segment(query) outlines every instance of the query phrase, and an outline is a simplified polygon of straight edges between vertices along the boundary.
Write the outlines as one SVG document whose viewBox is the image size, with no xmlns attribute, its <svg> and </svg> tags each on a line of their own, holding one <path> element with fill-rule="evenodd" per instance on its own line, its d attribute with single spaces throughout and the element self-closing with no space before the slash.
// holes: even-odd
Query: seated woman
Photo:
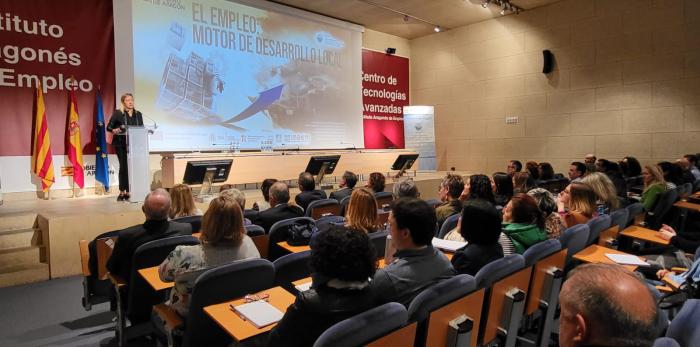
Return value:
<svg viewBox="0 0 700 347">
<path fill-rule="evenodd" d="M 512 197 L 513 195 L 513 181 L 511 177 L 505 173 L 497 172 L 492 177 L 492 188 L 494 192 L 496 205 L 505 206 Z"/>
<path fill-rule="evenodd" d="M 382 173 L 376 172 L 372 172 L 374 173 L 371 173 L 367 182 L 364 186 L 371 189 L 374 193 L 383 192 L 385 188 L 385 183 L 386 179 L 384 175 Z"/>
<path fill-rule="evenodd" d="M 500 242 L 505 256 L 514 253 L 523 254 L 526 249 L 539 242 L 547 240 L 547 234 L 545 230 L 545 222 L 544 217 L 535 200 L 529 195 L 520 193 L 515 195 L 505 207 L 503 210 L 503 233 L 500 238 Z"/>
<path fill-rule="evenodd" d="M 646 211 L 651 211 L 655 206 L 658 199 L 662 193 L 666 191 L 667 187 L 661 169 L 656 165 L 646 165 L 642 171 L 642 175 L 644 183 L 644 189 L 640 201 L 643 204 Z"/>
<path fill-rule="evenodd" d="M 622 172 L 624 178 L 628 178 L 640 176 L 642 168 L 638 160 L 634 157 L 626 156 L 618 163 Z"/>
<path fill-rule="evenodd" d="M 222 197 L 217 197 L 211 201 L 209 207 L 203 217 L 200 240 L 201 245 L 185 246 L 177 246 L 159 266 L 159 276 L 162 281 L 175 283 L 170 295 L 170 300 L 166 303 L 173 307 L 183 318 L 187 316 L 190 296 L 197 277 L 205 270 L 241 259 L 260 258 L 260 254 L 252 240 L 246 234 L 243 224 L 243 217 L 241 208 L 234 200 Z"/>
<path fill-rule="evenodd" d="M 535 182 L 532 177 L 528 172 L 516 172 L 513 176 L 512 180 L 513 188 L 513 194 L 520 193 L 526 193 L 531 189 L 535 188 Z"/>
<path fill-rule="evenodd" d="M 557 208 L 564 227 L 568 228 L 578 224 L 586 223 L 596 215 L 596 204 L 597 196 L 591 187 L 586 183 L 575 182 L 568 185 L 565 190 L 559 194 L 557 202 Z"/>
<path fill-rule="evenodd" d="M 539 174 L 539 165 L 537 162 L 533 161 L 528 161 L 526 164 L 526 171 L 529 175 L 532 180 L 532 182 L 534 182 L 540 179 Z"/>
<path fill-rule="evenodd" d="M 219 195 L 220 196 L 231 199 L 237 202 L 243 211 L 245 216 L 245 210 L 246 198 L 244 193 L 238 189 L 234 188 L 230 188 L 220 192 Z M 244 225 L 250 225 L 253 223 L 249 219 L 244 217 Z"/>
<path fill-rule="evenodd" d="M 666 161 L 662 161 L 656 164 L 661 170 L 663 174 L 664 181 L 666 182 L 666 189 L 675 189 L 684 183 L 683 178 L 683 170 L 678 166 L 673 163 Z"/>
<path fill-rule="evenodd" d="M 462 201 L 468 200 L 479 199 L 485 200 L 495 205 L 495 200 L 493 191 L 489 177 L 485 175 L 481 174 L 473 174 L 465 182 L 464 188 L 459 198 Z"/>
<path fill-rule="evenodd" d="M 538 181 L 543 181 L 550 180 L 554 178 L 554 170 L 551 164 L 547 162 L 541 162 L 538 166 L 538 177 L 539 175 Z"/>
<path fill-rule="evenodd" d="M 597 207 L 596 209 L 598 214 L 610 214 L 610 212 L 619 208 L 620 203 L 616 193 L 616 189 L 612 181 L 605 173 L 595 172 L 587 175 L 582 178 L 581 182 L 589 185 L 595 193 L 597 197 L 596 203 Z"/>
<path fill-rule="evenodd" d="M 464 240 L 468 242 L 466 246 L 461 248 L 456 251 L 451 261 L 453 266 L 458 273 L 465 274 L 474 275 L 484 266 L 492 261 L 503 257 L 503 251 L 498 241 L 501 234 L 501 216 L 499 211 L 489 202 L 482 200 L 470 200 L 465 203 L 460 220 L 470 221 L 467 223 L 459 223 L 459 231 Z"/>
<path fill-rule="evenodd" d="M 557 206 L 555 198 L 553 194 L 545 189 L 541 188 L 536 188 L 529 191 L 527 194 L 533 197 L 537 203 L 539 209 L 542 213 L 545 219 L 545 229 L 547 233 L 547 237 L 550 239 L 558 239 L 564 227 L 557 211 Z"/>
<path fill-rule="evenodd" d="M 313 272 L 313 281 L 312 288 L 298 294 L 294 303 L 288 307 L 282 319 L 270 332 L 268 346 L 312 346 L 317 338 L 333 324 L 375 307 L 377 302 L 369 287 L 369 279 L 376 273 L 377 266 L 375 255 L 367 234 L 337 225 L 317 235 L 315 247 L 311 251 L 310 265 Z"/>
<path fill-rule="evenodd" d="M 348 203 L 345 226 L 351 229 L 361 231 L 365 233 L 371 233 L 380 230 L 381 226 L 378 223 L 378 206 L 373 194 L 368 188 L 358 188 L 353 190 Z"/>
<path fill-rule="evenodd" d="M 202 215 L 202 211 L 195 206 L 194 196 L 190 187 L 184 184 L 177 184 L 171 188 L 170 192 L 171 200 L 171 205 L 169 213 L 169 218 L 173 219 L 183 217 L 198 215 Z"/>
</svg>

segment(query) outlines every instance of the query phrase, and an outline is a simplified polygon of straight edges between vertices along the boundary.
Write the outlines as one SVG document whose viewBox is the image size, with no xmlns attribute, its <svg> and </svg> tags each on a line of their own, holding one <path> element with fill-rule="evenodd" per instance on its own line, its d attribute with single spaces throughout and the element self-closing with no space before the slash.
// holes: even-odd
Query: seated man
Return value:
<svg viewBox="0 0 700 347">
<path fill-rule="evenodd" d="M 436 206 L 435 209 L 438 224 L 441 226 L 448 217 L 461 212 L 462 208 L 462 203 L 459 198 L 464 189 L 465 184 L 461 176 L 456 174 L 448 173 L 442 181 L 439 188 L 438 195 L 442 203 Z"/>
<path fill-rule="evenodd" d="M 340 182 L 339 186 L 341 189 L 330 193 L 330 198 L 335 199 L 339 202 L 344 198 L 350 196 L 355 186 L 358 181 L 358 176 L 354 173 L 349 171 L 345 171 Z"/>
<path fill-rule="evenodd" d="M 446 256 L 432 246 L 431 242 L 435 232 L 436 224 L 436 219 L 434 211 L 424 200 L 405 198 L 395 202 L 388 220 L 391 239 L 397 250 L 393 256 L 394 260 L 376 273 L 371 283 L 372 289 L 381 302 L 398 302 L 408 307 L 413 298 L 426 288 L 444 279 L 449 278 L 455 275 L 455 271 Z"/>
<path fill-rule="evenodd" d="M 299 207 L 287 204 L 290 198 L 288 186 L 285 182 L 277 181 L 269 188 L 269 202 L 271 207 L 267 210 L 261 211 L 254 217 L 253 223 L 259 225 L 264 228 L 266 232 L 269 232 L 272 225 L 277 222 L 286 219 L 303 216 L 303 212 Z"/>
<path fill-rule="evenodd" d="M 313 201 L 317 200 L 326 199 L 327 197 L 326 193 L 322 190 L 316 190 L 313 175 L 307 172 L 304 172 L 299 175 L 298 181 L 298 185 L 301 192 L 295 197 L 296 204 L 306 210 L 309 204 Z"/>
<path fill-rule="evenodd" d="M 564 283 L 559 297 L 561 306 L 559 346 L 564 347 L 587 346 L 651 346 L 659 333 L 657 326 L 657 309 L 655 301 L 648 287 L 629 271 L 619 265 L 605 264 L 586 264 L 576 268 Z"/>
<path fill-rule="evenodd" d="M 576 161 L 571 163 L 568 175 L 571 182 L 580 182 L 585 174 L 586 176 L 587 169 L 586 165 L 580 162 Z"/>
<path fill-rule="evenodd" d="M 515 173 L 520 172 L 522 169 L 522 164 L 520 161 L 516 160 L 512 160 L 508 162 L 507 169 L 507 174 L 512 177 Z"/>
<path fill-rule="evenodd" d="M 120 231 L 111 256 L 106 265 L 109 272 L 119 277 L 125 281 L 129 281 L 132 263 L 132 258 L 134 253 L 138 247 L 148 242 L 169 237 L 188 235 L 192 235 L 191 224 L 174 222 L 168 220 L 168 215 L 171 203 L 169 192 L 161 188 L 159 188 L 147 194 L 142 209 L 146 219 L 145 223 L 127 228 Z"/>
</svg>

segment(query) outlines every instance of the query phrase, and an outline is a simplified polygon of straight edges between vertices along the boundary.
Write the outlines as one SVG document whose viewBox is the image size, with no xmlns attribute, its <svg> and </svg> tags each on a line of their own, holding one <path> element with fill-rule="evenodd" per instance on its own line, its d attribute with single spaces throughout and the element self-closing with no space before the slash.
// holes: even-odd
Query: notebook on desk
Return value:
<svg viewBox="0 0 700 347">
<path fill-rule="evenodd" d="M 310 281 L 305 283 L 297 285 L 295 287 L 299 292 L 303 292 L 308 290 L 311 288 L 312 284 L 312 282 Z"/>
<path fill-rule="evenodd" d="M 614 262 L 621 265 L 645 266 L 651 266 L 649 264 L 638 257 L 638 256 L 626 254 L 618 254 L 606 253 L 605 256 Z"/>
<path fill-rule="evenodd" d="M 273 306 L 267 302 L 262 300 L 252 302 L 232 307 L 233 310 L 241 316 L 245 320 L 249 321 L 258 328 L 262 328 L 271 324 L 278 322 L 283 316 L 283 312 Z"/>
<path fill-rule="evenodd" d="M 433 247 L 453 253 L 458 249 L 462 248 L 463 247 L 467 244 L 466 242 L 454 241 L 446 240 L 433 237 L 432 242 Z"/>
</svg>

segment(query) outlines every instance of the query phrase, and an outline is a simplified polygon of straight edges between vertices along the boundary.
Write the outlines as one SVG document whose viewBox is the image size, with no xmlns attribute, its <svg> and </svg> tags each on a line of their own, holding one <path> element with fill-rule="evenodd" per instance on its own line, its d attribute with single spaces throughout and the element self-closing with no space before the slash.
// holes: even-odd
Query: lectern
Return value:
<svg viewBox="0 0 700 347">
<path fill-rule="evenodd" d="M 149 130 L 141 126 L 128 126 L 127 131 L 128 169 L 130 200 L 132 203 L 137 202 L 143 202 L 146 196 L 150 191 L 149 162 L 149 145 L 148 140 Z"/>
</svg>

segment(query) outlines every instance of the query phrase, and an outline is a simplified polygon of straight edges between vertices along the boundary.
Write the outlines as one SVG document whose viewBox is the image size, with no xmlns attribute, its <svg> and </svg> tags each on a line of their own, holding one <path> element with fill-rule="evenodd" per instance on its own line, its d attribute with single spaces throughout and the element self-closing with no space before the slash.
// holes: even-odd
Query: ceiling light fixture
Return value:
<svg viewBox="0 0 700 347">
<path fill-rule="evenodd" d="M 360 1 L 374 6 L 403 16 L 403 22 L 407 22 L 411 19 L 428 24 L 432 26 L 435 32 L 440 32 L 448 29 L 430 21 L 415 16 L 386 6 L 372 1 L 366 0 L 358 0 Z M 485 0 L 488 2 L 492 2 L 494 0 Z"/>
<path fill-rule="evenodd" d="M 441 30 L 440 26 L 435 26 L 434 29 L 435 32 L 440 32 Z"/>
<path fill-rule="evenodd" d="M 523 11 L 523 9 L 511 3 L 511 0 L 485 0 L 481 6 L 487 8 L 491 4 L 501 7 L 500 15 L 504 15 L 508 12 L 518 14 Z"/>
</svg>

